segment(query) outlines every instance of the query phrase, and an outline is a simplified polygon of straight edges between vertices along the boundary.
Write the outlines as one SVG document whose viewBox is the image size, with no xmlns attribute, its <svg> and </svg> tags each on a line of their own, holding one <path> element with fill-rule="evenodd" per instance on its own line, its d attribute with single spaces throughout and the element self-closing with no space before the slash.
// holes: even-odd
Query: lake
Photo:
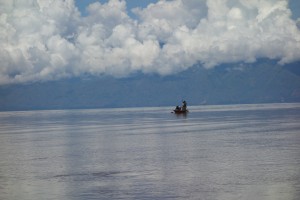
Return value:
<svg viewBox="0 0 300 200">
<path fill-rule="evenodd" d="M 250 200 L 300 200 L 300 104 L 257 104 L 259 105 L 191 106 L 187 115 L 176 115 L 171 112 L 173 107 L 151 108 L 68 110 L 0 112 L 0 199 L 6 200 L 19 199 L 25 200 L 56 199 L 72 200 L 99 199 L 157 199 Z"/>
</svg>

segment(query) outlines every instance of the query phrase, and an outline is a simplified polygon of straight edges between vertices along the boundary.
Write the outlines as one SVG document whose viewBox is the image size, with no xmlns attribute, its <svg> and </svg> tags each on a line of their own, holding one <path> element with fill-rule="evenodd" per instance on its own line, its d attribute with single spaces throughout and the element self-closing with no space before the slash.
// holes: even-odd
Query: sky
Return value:
<svg viewBox="0 0 300 200">
<path fill-rule="evenodd" d="M 136 17 L 132 11 L 131 10 L 138 7 L 141 8 L 145 8 L 150 4 L 152 3 L 153 4 L 158 2 L 158 0 L 126 0 L 126 5 L 127 11 L 129 16 L 136 19 Z M 92 3 L 99 2 L 103 4 L 108 2 L 110 0 L 76 0 L 75 3 L 79 10 L 83 15 L 85 15 L 87 14 L 86 9 L 86 7 Z"/>
<path fill-rule="evenodd" d="M 142 8 L 146 8 L 148 5 L 152 3 L 153 4 L 157 3 L 159 0 L 126 0 L 126 5 L 127 11 L 130 16 L 134 18 L 137 17 L 132 12 L 131 10 L 138 7 Z M 86 8 L 89 4 L 97 2 L 97 1 L 103 4 L 104 3 L 106 3 L 110 0 L 76 0 L 75 3 L 78 8 L 83 15 L 86 15 Z M 297 19 L 300 18 L 300 1 L 298 0 L 289 0 L 289 8 L 291 9 L 292 13 L 292 17 L 293 19 Z"/>
<path fill-rule="evenodd" d="M 124 77 L 136 72 L 153 73 L 164 75 L 174 74 L 183 71 L 196 64 L 200 64 L 208 69 L 226 63 L 234 63 L 238 62 L 253 63 L 262 58 L 278 60 L 278 64 L 282 65 L 300 60 L 300 1 L 296 0 L 161 0 L 154 1 L 148 0 L 143 1 L 137 0 L 80 0 L 0 0 L 0 85 L 14 83 L 24 83 L 38 81 L 53 80 L 84 75 L 111 75 L 117 77 Z"/>
</svg>

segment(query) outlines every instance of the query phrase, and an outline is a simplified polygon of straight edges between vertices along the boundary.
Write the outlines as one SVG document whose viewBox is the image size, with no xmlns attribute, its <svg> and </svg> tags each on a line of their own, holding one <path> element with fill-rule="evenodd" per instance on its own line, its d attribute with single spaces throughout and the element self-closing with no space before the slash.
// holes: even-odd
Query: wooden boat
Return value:
<svg viewBox="0 0 300 200">
<path fill-rule="evenodd" d="M 190 111 L 187 110 L 187 105 L 186 101 L 183 101 L 182 107 L 176 106 L 176 108 L 172 111 L 176 114 L 186 114 Z"/>
<path fill-rule="evenodd" d="M 186 114 L 190 111 L 186 110 L 185 111 L 179 110 L 174 110 L 172 111 L 176 114 Z"/>
</svg>

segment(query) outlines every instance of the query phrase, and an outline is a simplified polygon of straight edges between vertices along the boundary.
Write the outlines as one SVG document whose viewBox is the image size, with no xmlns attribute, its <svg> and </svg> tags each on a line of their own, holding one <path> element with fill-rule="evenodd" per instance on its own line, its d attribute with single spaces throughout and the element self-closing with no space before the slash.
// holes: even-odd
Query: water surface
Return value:
<svg viewBox="0 0 300 200">
<path fill-rule="evenodd" d="M 300 200 L 300 104 L 262 104 L 256 105 L 207 106 L 189 107 L 190 112 L 187 116 L 171 114 L 172 108 L 147 108 L 45 111 L 0 112 L 0 199 L 18 199 L 29 200 L 52 199 L 198 199 L 213 200 L 217 199 L 232 200 L 244 199 L 277 200 Z"/>
</svg>

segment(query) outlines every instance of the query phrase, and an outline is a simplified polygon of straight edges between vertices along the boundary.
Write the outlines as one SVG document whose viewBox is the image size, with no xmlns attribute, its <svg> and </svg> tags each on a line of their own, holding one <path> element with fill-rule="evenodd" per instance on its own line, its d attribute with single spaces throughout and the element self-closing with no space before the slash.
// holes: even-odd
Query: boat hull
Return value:
<svg viewBox="0 0 300 200">
<path fill-rule="evenodd" d="M 178 110 L 173 110 L 175 114 L 184 114 L 188 113 L 188 110 L 184 111 Z"/>
</svg>

